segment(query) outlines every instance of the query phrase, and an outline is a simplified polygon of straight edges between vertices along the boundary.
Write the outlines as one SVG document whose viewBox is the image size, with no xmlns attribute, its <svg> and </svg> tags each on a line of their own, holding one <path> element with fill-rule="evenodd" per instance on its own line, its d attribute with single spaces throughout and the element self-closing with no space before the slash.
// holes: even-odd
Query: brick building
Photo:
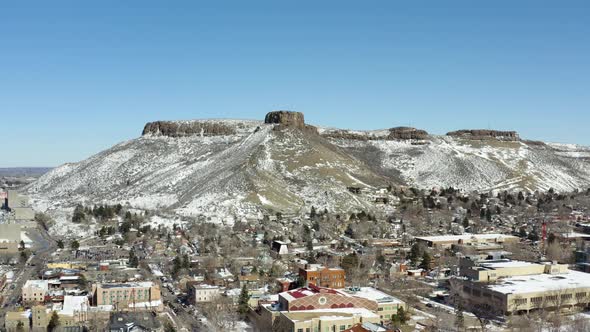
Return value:
<svg viewBox="0 0 590 332">
<path fill-rule="evenodd" d="M 299 268 L 299 275 L 305 282 L 305 286 L 312 284 L 317 286 L 338 289 L 345 287 L 345 271 L 341 268 L 331 268 L 325 267 L 319 264 L 308 264 L 303 268 Z"/>
</svg>

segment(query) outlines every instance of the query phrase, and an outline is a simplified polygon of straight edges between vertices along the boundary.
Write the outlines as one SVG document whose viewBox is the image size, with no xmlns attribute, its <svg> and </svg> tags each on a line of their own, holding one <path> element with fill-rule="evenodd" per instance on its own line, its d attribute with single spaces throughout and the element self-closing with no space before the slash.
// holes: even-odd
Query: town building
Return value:
<svg viewBox="0 0 590 332">
<path fill-rule="evenodd" d="M 357 324 L 367 322 L 381 324 L 390 321 L 400 308 L 406 306 L 403 301 L 370 287 L 366 287 L 342 289 L 335 289 L 320 287 L 311 284 L 307 287 L 303 287 L 278 294 L 278 301 L 270 304 L 261 304 L 252 316 L 260 330 L 271 329 L 279 331 L 341 331 Z"/>
<path fill-rule="evenodd" d="M 112 305 L 117 310 L 125 311 L 126 310 L 162 310 L 163 306 L 161 296 L 160 286 L 152 282 L 129 282 L 127 283 L 116 283 L 94 284 L 92 290 L 94 305 Z"/>
<path fill-rule="evenodd" d="M 30 331 L 30 319 L 31 313 L 30 309 L 25 311 L 15 311 L 7 312 L 5 316 L 5 327 L 7 332 L 26 332 Z"/>
<path fill-rule="evenodd" d="M 201 303 L 207 303 L 211 302 L 220 295 L 220 287 L 216 286 L 204 284 L 199 284 L 197 285 L 193 285 L 189 290 L 189 297 L 193 304 Z"/>
<path fill-rule="evenodd" d="M 304 267 L 299 269 L 299 275 L 304 281 L 306 286 L 310 284 L 322 287 L 333 288 L 337 289 L 345 287 L 345 273 L 344 269 L 340 268 L 329 268 L 319 264 L 306 264 Z"/>
<path fill-rule="evenodd" d="M 417 243 L 421 243 L 428 247 L 438 249 L 449 249 L 455 244 L 470 244 L 493 243 L 503 244 L 506 243 L 516 243 L 520 241 L 519 238 L 511 235 L 499 234 L 473 234 L 467 233 L 460 235 L 442 235 L 436 236 L 416 237 L 415 239 Z"/>
<path fill-rule="evenodd" d="M 590 279 L 586 273 L 570 270 L 564 265 L 553 263 L 535 263 L 520 261 L 512 261 L 508 259 L 476 261 L 465 258 L 460 261 L 460 274 L 462 278 L 454 278 L 452 282 L 466 301 L 469 306 L 492 308 L 497 311 L 497 315 L 508 314 L 516 314 L 539 310 L 572 310 L 576 308 L 586 308 L 590 302 Z"/>
<path fill-rule="evenodd" d="M 0 255 L 4 255 L 11 256 L 18 254 L 19 249 L 21 240 L 21 225 L 13 223 L 8 224 L 0 224 Z"/>
<path fill-rule="evenodd" d="M 49 280 L 27 280 L 23 286 L 21 293 L 22 299 L 24 303 L 44 303 L 48 294 L 49 288 Z"/>
<path fill-rule="evenodd" d="M 144 332 L 142 331 L 156 332 L 165 331 L 162 325 L 155 315 L 147 312 L 128 312 L 124 313 L 122 312 L 112 313 L 109 321 L 109 325 L 107 331 L 112 332 Z"/>
</svg>

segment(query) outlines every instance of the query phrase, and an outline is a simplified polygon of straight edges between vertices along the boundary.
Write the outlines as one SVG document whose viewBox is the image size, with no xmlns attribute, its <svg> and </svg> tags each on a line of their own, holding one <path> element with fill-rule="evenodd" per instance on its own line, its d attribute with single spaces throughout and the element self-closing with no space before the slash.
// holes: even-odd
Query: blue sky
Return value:
<svg viewBox="0 0 590 332">
<path fill-rule="evenodd" d="M 487 128 L 517 130 L 525 138 L 590 145 L 587 129 L 590 121 L 590 2 L 586 1 L 414 1 L 405 3 L 394 1 L 210 1 L 94 1 L 49 1 L 27 2 L 0 2 L 0 127 L 3 144 L 0 166 L 51 166 L 81 160 L 118 142 L 139 136 L 146 121 L 219 117 L 261 119 L 272 109 L 289 109 L 304 112 L 308 123 L 355 129 L 377 129 L 409 124 L 439 135 L 460 128 Z"/>
</svg>

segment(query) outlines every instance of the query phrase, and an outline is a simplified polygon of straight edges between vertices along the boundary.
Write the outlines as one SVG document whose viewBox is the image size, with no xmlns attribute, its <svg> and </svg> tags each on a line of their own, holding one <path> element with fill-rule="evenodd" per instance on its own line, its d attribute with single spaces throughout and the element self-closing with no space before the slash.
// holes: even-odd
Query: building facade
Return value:
<svg viewBox="0 0 590 332">
<path fill-rule="evenodd" d="M 37 304 L 44 303 L 47 295 L 48 295 L 49 282 L 46 280 L 27 280 L 23 286 L 21 294 L 23 302 L 29 304 Z"/>
<path fill-rule="evenodd" d="M 331 268 L 325 267 L 319 264 L 309 264 L 302 268 L 299 269 L 299 275 L 305 282 L 305 286 L 312 284 L 321 287 L 331 288 L 338 289 L 345 287 L 345 273 L 344 269 L 340 268 Z"/>
<path fill-rule="evenodd" d="M 92 292 L 94 305 L 112 305 L 118 310 L 162 310 L 163 306 L 162 304 L 160 286 L 152 282 L 130 282 L 126 283 L 94 284 Z"/>
<path fill-rule="evenodd" d="M 535 263 L 505 260 L 467 263 L 464 258 L 461 263 L 460 273 L 463 278 L 452 279 L 452 283 L 471 308 L 486 308 L 495 310 L 497 315 L 519 314 L 542 310 L 557 310 L 561 311 L 587 308 L 590 301 L 590 275 L 578 271 L 568 270 L 566 265 L 551 263 Z"/>
</svg>

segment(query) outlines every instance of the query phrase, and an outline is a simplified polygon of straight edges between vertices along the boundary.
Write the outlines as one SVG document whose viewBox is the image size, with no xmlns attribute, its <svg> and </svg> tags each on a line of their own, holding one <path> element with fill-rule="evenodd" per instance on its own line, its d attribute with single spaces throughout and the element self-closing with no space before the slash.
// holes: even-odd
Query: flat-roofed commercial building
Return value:
<svg viewBox="0 0 590 332">
<path fill-rule="evenodd" d="M 359 323 L 367 322 L 376 323 L 385 323 L 391 321 L 399 308 L 407 306 L 403 301 L 370 287 L 362 287 L 342 289 L 334 289 L 319 287 L 312 285 L 281 293 L 280 292 L 277 303 L 260 305 L 256 311 L 259 316 L 257 326 L 263 330 L 271 328 L 280 331 L 308 331 L 340 331 Z"/>
<path fill-rule="evenodd" d="M 112 305 L 116 310 L 162 310 L 163 306 L 162 303 L 160 286 L 152 282 L 130 282 L 126 283 L 117 283 L 93 284 L 93 305 Z"/>
<path fill-rule="evenodd" d="M 453 282 L 462 296 L 470 306 L 488 307 L 498 311 L 497 314 L 504 314 L 523 313 L 538 310 L 559 310 L 579 308 L 586 308 L 590 302 L 590 275 L 579 271 L 568 270 L 566 265 L 546 263 L 535 263 L 505 260 L 467 263 L 462 259 L 460 273 L 464 279 L 454 279 Z"/>
<path fill-rule="evenodd" d="M 467 233 L 460 235 L 444 235 L 436 236 L 416 237 L 415 239 L 417 243 L 421 243 L 428 247 L 439 249 L 447 249 L 456 244 L 467 244 L 490 243 L 502 244 L 507 243 L 515 243 L 520 241 L 519 238 L 511 235 L 499 234 L 473 234 Z"/>
</svg>

